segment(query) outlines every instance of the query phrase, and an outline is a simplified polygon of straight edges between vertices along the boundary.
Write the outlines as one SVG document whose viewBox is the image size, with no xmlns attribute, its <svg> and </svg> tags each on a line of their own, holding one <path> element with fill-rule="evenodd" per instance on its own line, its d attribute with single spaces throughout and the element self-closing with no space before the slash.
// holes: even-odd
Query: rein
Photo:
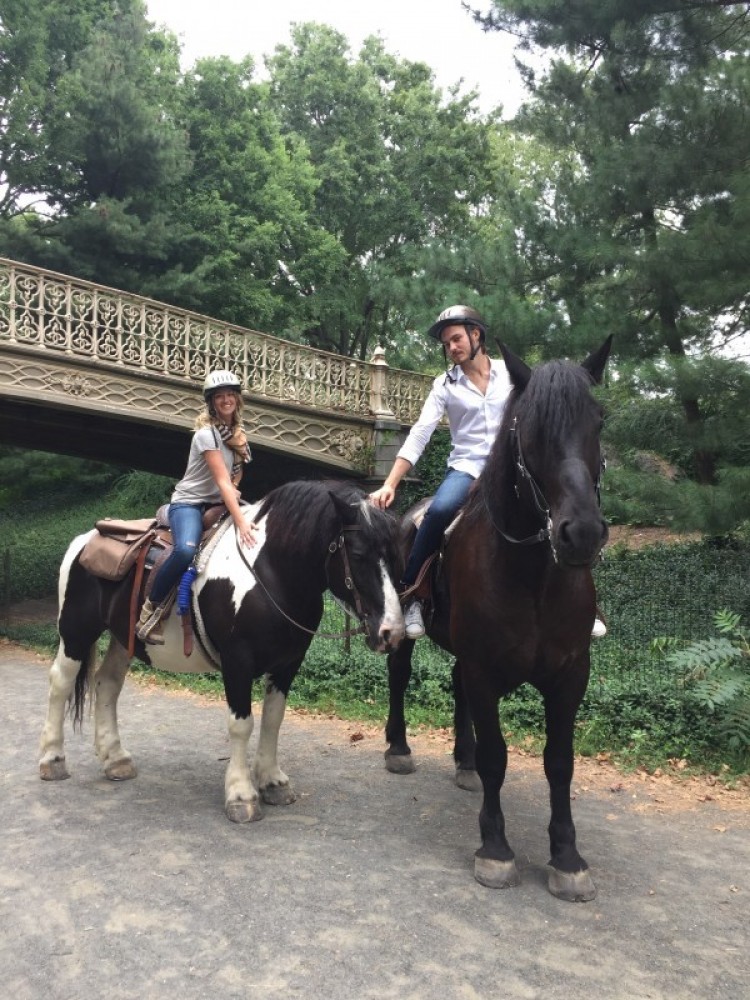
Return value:
<svg viewBox="0 0 750 1000">
<path fill-rule="evenodd" d="M 311 635 L 318 635 L 324 638 L 344 638 L 366 633 L 366 627 L 364 623 L 368 617 L 363 610 L 360 596 L 353 581 L 348 554 L 345 542 L 345 531 L 361 530 L 355 526 L 344 526 L 338 537 L 330 542 L 328 546 L 328 554 L 326 558 L 326 579 L 330 586 L 328 571 L 330 559 L 337 551 L 341 553 L 344 572 L 344 584 L 348 590 L 352 591 L 356 614 L 362 623 L 355 629 L 351 629 L 336 633 L 319 632 L 315 629 L 310 629 L 294 619 L 282 608 L 269 591 L 255 569 L 247 559 L 235 533 L 235 539 L 238 553 L 243 562 L 255 579 L 262 591 L 276 610 L 290 623 L 300 630 Z"/>
</svg>

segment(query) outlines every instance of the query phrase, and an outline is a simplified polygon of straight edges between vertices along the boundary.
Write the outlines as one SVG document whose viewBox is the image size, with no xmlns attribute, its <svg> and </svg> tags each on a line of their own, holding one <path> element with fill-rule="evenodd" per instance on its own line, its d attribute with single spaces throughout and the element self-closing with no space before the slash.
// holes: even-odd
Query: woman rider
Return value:
<svg viewBox="0 0 750 1000">
<path fill-rule="evenodd" d="M 202 516 L 207 507 L 221 503 L 225 505 L 234 522 L 239 541 L 249 546 L 255 545 L 255 526 L 245 518 L 240 503 L 240 484 L 244 465 L 252 460 L 242 422 L 241 382 L 232 371 L 218 370 L 209 373 L 205 380 L 203 392 L 205 407 L 196 420 L 185 474 L 175 487 L 168 510 L 169 523 L 174 546 L 170 555 L 155 573 L 149 598 L 143 606 L 136 631 L 140 640 L 158 645 L 164 642 L 161 625 L 167 598 L 193 560 L 202 534 Z"/>
</svg>

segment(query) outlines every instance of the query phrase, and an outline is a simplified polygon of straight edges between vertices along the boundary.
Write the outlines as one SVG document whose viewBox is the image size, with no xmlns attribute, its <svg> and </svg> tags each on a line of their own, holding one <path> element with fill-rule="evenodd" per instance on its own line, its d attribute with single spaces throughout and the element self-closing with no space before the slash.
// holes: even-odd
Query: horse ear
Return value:
<svg viewBox="0 0 750 1000">
<path fill-rule="evenodd" d="M 353 504 L 349 501 L 343 499 L 330 489 L 329 494 L 335 509 L 341 519 L 344 526 L 352 526 L 358 524 L 358 519 L 360 504 L 356 503 Z"/>
<path fill-rule="evenodd" d="M 600 384 L 612 345 L 613 335 L 610 335 L 601 346 L 600 348 L 591 354 L 583 361 L 581 366 L 589 373 L 595 384 Z"/>
<path fill-rule="evenodd" d="M 501 352 L 513 386 L 520 391 L 526 388 L 531 375 L 531 368 L 523 361 L 519 358 L 503 343 L 498 341 L 498 345 Z"/>
</svg>

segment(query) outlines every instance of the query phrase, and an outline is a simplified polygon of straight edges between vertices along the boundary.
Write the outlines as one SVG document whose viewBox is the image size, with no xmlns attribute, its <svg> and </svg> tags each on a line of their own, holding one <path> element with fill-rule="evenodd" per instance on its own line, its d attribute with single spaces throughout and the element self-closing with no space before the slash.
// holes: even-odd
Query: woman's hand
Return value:
<svg viewBox="0 0 750 1000">
<path fill-rule="evenodd" d="M 249 522 L 243 519 L 242 524 L 237 526 L 237 533 L 242 544 L 248 547 L 253 547 L 257 544 L 258 538 L 257 539 L 258 528 L 253 522 Z"/>
</svg>

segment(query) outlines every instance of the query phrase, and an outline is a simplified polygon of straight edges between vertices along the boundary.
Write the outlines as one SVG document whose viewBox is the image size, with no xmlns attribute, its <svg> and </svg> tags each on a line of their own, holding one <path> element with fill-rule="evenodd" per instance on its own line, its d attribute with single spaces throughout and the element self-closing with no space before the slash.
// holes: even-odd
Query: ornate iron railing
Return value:
<svg viewBox="0 0 750 1000">
<path fill-rule="evenodd" d="M 246 329 L 150 299 L 0 257 L 0 342 L 81 359 L 84 363 L 123 366 L 130 370 L 185 380 L 199 386 L 210 369 L 227 368 L 238 374 L 247 392 L 291 405 L 298 404 L 324 411 L 350 414 L 362 417 L 389 416 L 404 425 L 413 423 L 429 390 L 431 377 L 387 368 L 382 350 L 369 363 L 317 350 L 250 329 Z"/>
</svg>

